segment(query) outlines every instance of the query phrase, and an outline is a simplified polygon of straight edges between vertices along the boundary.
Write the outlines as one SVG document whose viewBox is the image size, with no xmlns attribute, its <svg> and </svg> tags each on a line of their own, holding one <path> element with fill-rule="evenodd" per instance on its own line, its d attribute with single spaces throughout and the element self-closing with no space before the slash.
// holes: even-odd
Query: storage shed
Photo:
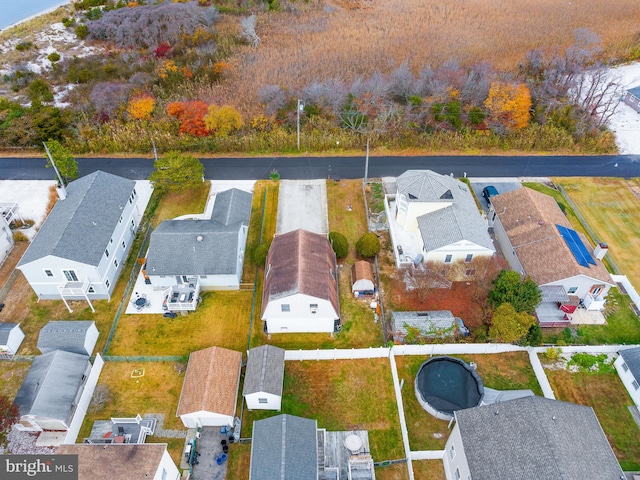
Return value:
<svg viewBox="0 0 640 480">
<path fill-rule="evenodd" d="M 17 352 L 25 336 L 18 323 L 11 323 L 8 322 L 4 323 L 0 323 L 0 359 L 12 359 Z"/>
<path fill-rule="evenodd" d="M 363 296 L 370 296 L 374 295 L 375 289 L 374 278 L 372 264 L 366 261 L 362 260 L 354 263 L 351 270 L 352 292 L 356 297 Z"/>
<path fill-rule="evenodd" d="M 285 350 L 271 345 L 264 345 L 249 350 L 245 375 L 243 393 L 248 409 L 281 410 L 284 371 Z"/>
<path fill-rule="evenodd" d="M 55 350 L 59 350 L 91 356 L 95 347 L 99 334 L 94 321 L 49 321 L 41 330 L 38 339 L 37 348 L 44 354 L 48 353 Z"/>
</svg>

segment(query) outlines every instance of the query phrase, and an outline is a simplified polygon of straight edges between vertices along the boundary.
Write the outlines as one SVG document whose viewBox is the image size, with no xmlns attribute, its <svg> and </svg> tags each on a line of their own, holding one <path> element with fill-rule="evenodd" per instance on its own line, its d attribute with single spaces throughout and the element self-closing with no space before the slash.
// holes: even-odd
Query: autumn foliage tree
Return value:
<svg viewBox="0 0 640 480">
<path fill-rule="evenodd" d="M 147 94 L 143 94 L 133 98 L 129 102 L 127 108 L 128 113 L 136 120 L 149 120 L 153 111 L 155 107 L 155 99 L 151 96 Z"/>
<path fill-rule="evenodd" d="M 509 303 L 504 303 L 497 308 L 493 314 L 492 323 L 489 329 L 489 337 L 500 342 L 511 343 L 517 342 L 525 336 L 536 322 L 535 317 L 525 312 L 517 312 L 515 308 Z"/>
<path fill-rule="evenodd" d="M 181 121 L 179 132 L 195 136 L 207 136 L 208 130 L 204 118 L 208 112 L 208 105 L 202 101 L 188 101 L 186 102 L 172 102 L 167 105 L 167 114 Z"/>
<path fill-rule="evenodd" d="M 208 131 L 219 137 L 223 137 L 228 135 L 233 131 L 240 129 L 244 124 L 241 114 L 231 106 L 226 105 L 222 106 L 210 105 L 204 118 L 205 125 Z"/>
<path fill-rule="evenodd" d="M 511 129 L 520 129 L 526 127 L 530 121 L 531 97 L 530 92 L 527 86 L 523 84 L 515 84 L 500 82 L 492 82 L 490 87 L 488 96 L 484 103 L 489 115 L 489 121 L 494 124 Z"/>
</svg>

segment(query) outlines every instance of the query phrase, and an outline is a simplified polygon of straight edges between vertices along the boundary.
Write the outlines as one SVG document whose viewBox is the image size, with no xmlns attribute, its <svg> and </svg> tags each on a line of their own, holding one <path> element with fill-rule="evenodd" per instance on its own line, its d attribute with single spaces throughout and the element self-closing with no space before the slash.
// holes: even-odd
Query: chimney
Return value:
<svg viewBox="0 0 640 480">
<path fill-rule="evenodd" d="M 608 251 L 608 245 L 605 243 L 598 243 L 595 248 L 593 254 L 594 252 L 594 256 L 599 260 L 601 260 L 604 258 Z"/>
</svg>

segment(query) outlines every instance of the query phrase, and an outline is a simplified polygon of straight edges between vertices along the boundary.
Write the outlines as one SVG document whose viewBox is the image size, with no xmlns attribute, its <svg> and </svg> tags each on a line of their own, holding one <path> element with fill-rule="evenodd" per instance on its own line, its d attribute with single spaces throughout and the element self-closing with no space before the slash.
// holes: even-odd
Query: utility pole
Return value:
<svg viewBox="0 0 640 480">
<path fill-rule="evenodd" d="M 46 142 L 43 142 L 44 147 L 51 164 L 53 167 L 58 179 L 61 188 L 65 188 L 65 184 L 52 157 L 48 148 L 46 144 Z"/>
<path fill-rule="evenodd" d="M 363 181 L 363 187 L 366 185 L 368 177 L 369 159 L 369 136 L 367 136 L 366 149 L 365 169 Z"/>
<path fill-rule="evenodd" d="M 301 99 L 298 99 L 297 102 L 297 149 L 300 150 L 300 113 L 304 108 L 304 104 L 303 104 Z"/>
</svg>

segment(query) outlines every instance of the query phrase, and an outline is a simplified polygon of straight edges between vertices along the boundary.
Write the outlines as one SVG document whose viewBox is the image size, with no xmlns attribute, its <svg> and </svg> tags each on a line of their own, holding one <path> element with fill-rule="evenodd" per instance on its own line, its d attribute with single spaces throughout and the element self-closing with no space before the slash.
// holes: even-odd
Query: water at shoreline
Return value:
<svg viewBox="0 0 640 480">
<path fill-rule="evenodd" d="M 0 31 L 8 27 L 45 13 L 65 4 L 70 3 L 69 0 L 25 0 L 21 1 L 17 0 L 0 0 Z"/>
</svg>

